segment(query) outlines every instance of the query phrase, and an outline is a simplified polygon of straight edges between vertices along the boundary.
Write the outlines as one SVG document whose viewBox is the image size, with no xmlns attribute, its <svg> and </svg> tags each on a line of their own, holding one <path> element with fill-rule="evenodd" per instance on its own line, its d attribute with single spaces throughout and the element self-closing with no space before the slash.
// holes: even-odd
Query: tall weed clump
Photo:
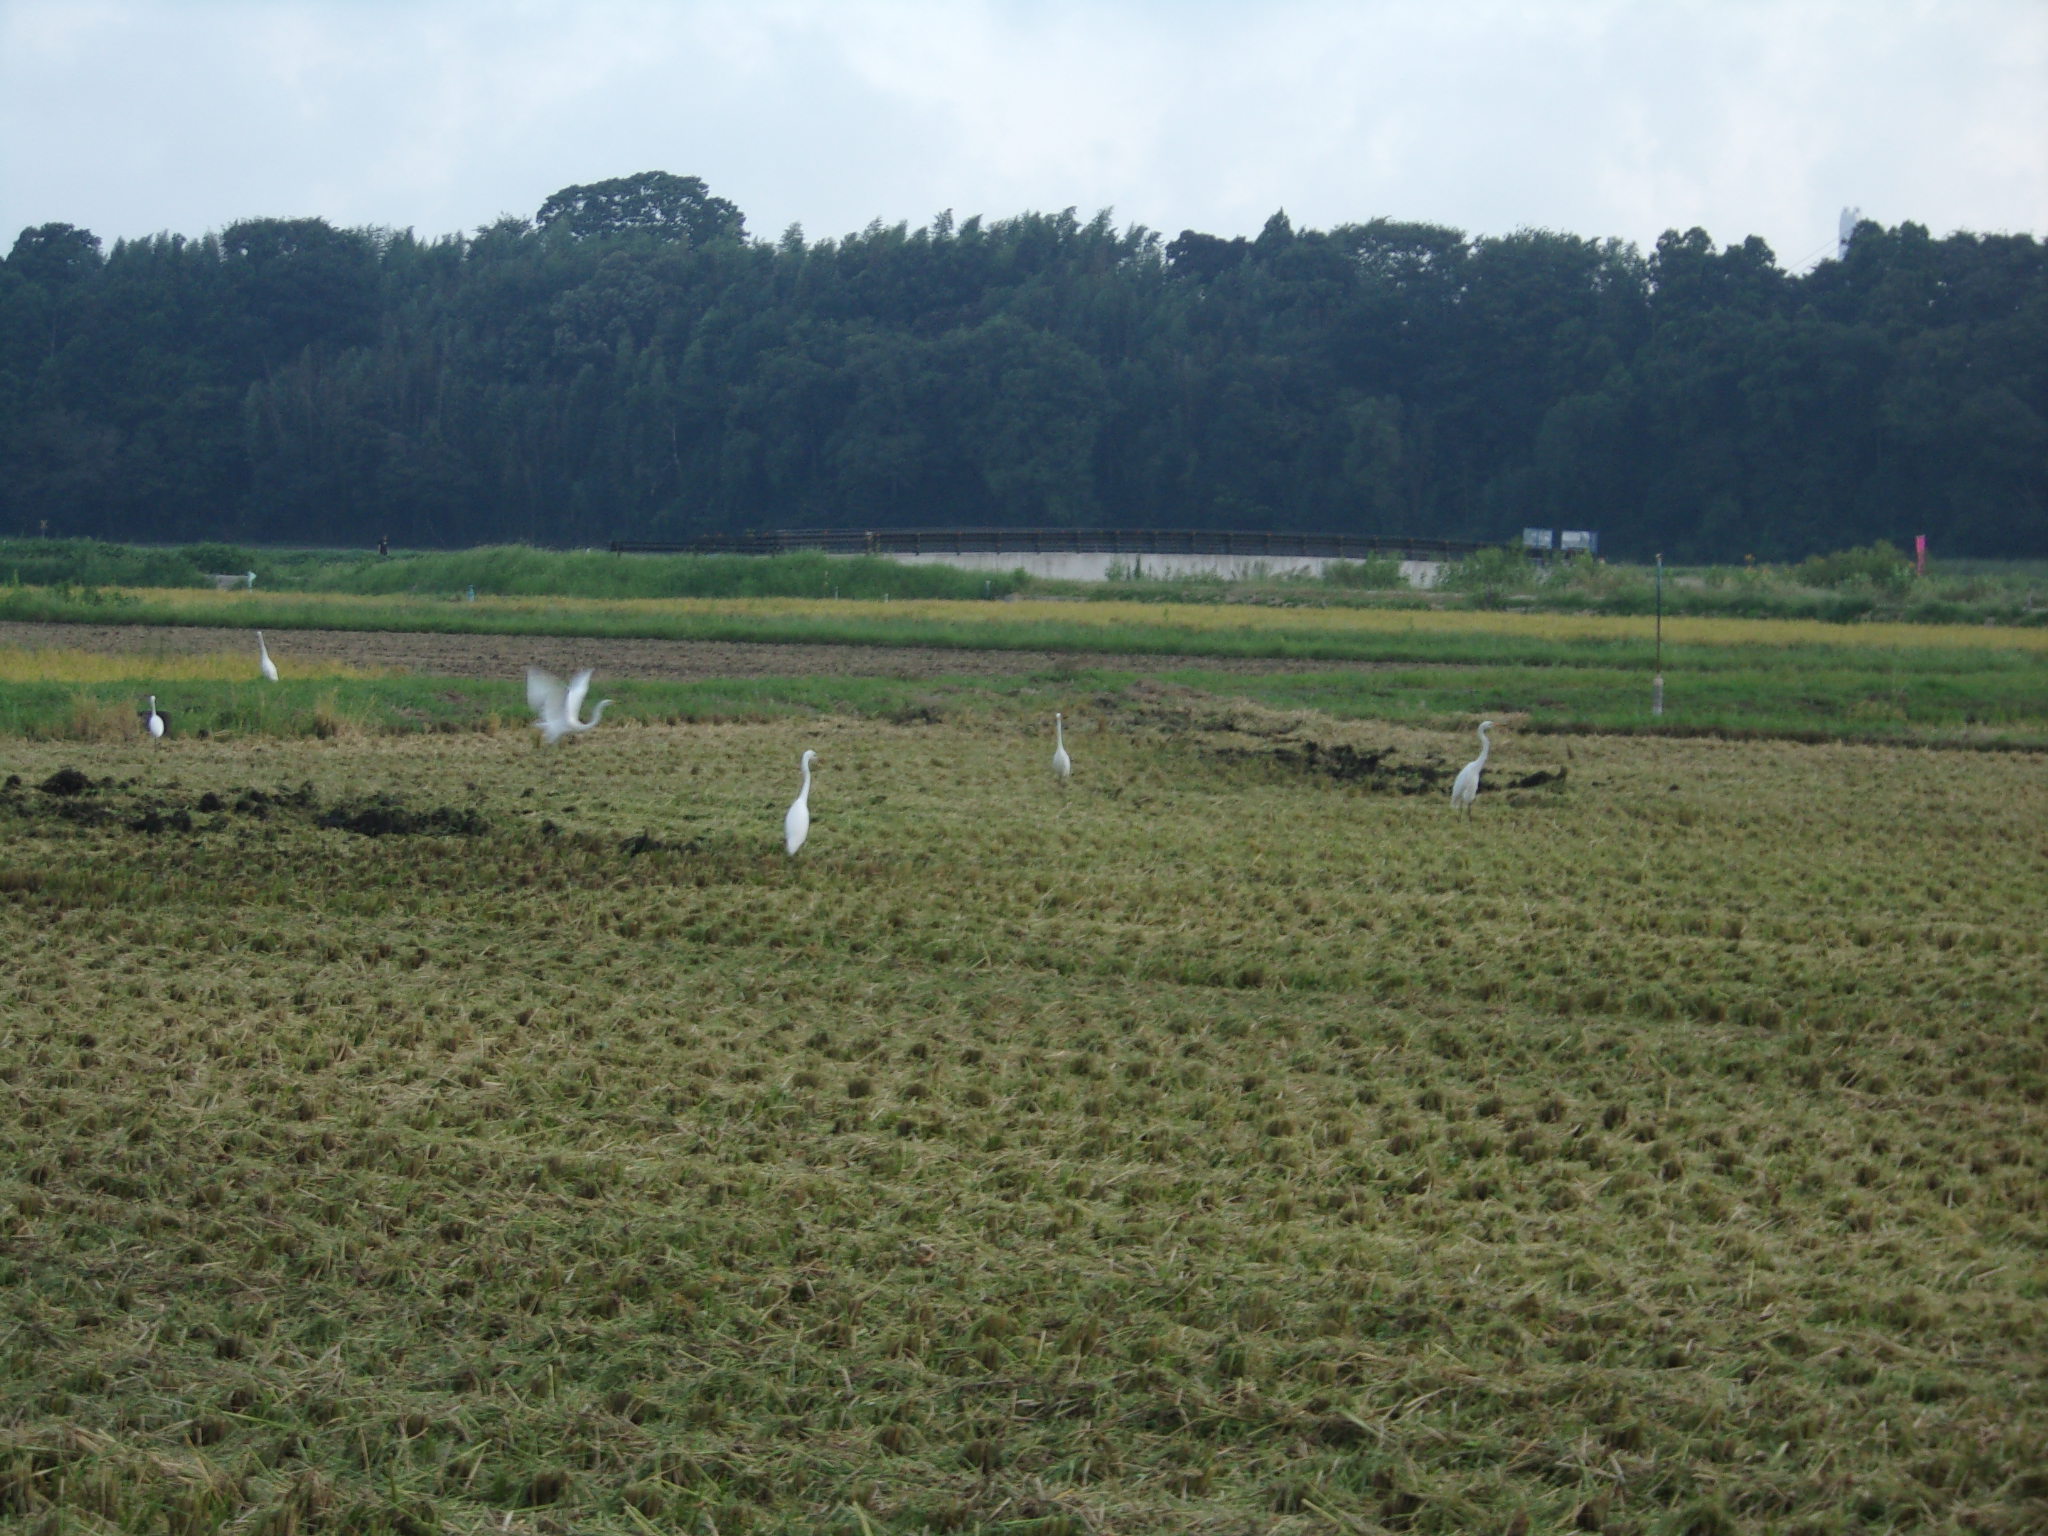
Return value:
<svg viewBox="0 0 2048 1536">
<path fill-rule="evenodd" d="M 68 715 L 52 734 L 64 740 L 92 743 L 111 743 L 135 738 L 143 732 L 142 719 L 127 702 L 92 695 L 81 690 L 73 696 Z"/>
<path fill-rule="evenodd" d="M 1872 544 L 1830 554 L 1813 556 L 1801 562 L 1791 573 L 1796 580 L 1807 586 L 1832 589 L 1859 587 L 1878 593 L 1894 595 L 1904 592 L 1913 582 L 1914 570 L 1907 556 L 1888 541 L 1881 540 Z"/>
<path fill-rule="evenodd" d="M 1533 593 L 1540 578 L 1540 571 L 1522 551 L 1506 546 L 1482 549 L 1445 567 L 1437 583 L 1438 590 L 1468 594 L 1482 607 L 1500 606 L 1509 596 Z"/>
<path fill-rule="evenodd" d="M 1590 556 L 1574 556 L 1546 569 L 1540 590 L 1545 605 L 1631 615 L 1649 611 L 1655 604 L 1654 576 L 1642 567 L 1603 561 Z"/>
<path fill-rule="evenodd" d="M 305 718 L 305 728 L 310 735 L 323 740 L 352 739 L 365 733 L 367 726 L 361 710 L 344 704 L 337 691 L 330 690 L 316 700 L 311 711 Z"/>
<path fill-rule="evenodd" d="M 1405 590 L 1409 584 L 1401 568 L 1401 562 L 1391 557 L 1376 556 L 1363 560 L 1334 560 L 1326 563 L 1321 574 L 1322 583 L 1333 587 L 1358 590 Z"/>
<path fill-rule="evenodd" d="M 1102 582 L 1072 583 L 1094 601 L 1213 603 L 1223 601 L 1231 585 L 1221 573 L 1213 571 L 1164 569 L 1148 571 L 1141 556 L 1134 556 L 1130 561 L 1112 560 L 1107 564 Z"/>
</svg>

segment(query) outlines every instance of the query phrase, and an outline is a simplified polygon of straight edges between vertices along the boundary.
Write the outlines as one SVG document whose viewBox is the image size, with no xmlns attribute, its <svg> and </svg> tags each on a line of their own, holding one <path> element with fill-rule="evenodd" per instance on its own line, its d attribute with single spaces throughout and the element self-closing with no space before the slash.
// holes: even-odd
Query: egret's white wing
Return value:
<svg viewBox="0 0 2048 1536">
<path fill-rule="evenodd" d="M 581 722 L 581 710 L 589 689 L 593 674 L 591 669 L 584 669 L 576 672 L 567 686 L 564 709 L 567 722 L 574 724 Z"/>
<path fill-rule="evenodd" d="M 534 724 L 542 733 L 545 742 L 552 744 L 569 731 L 565 689 L 561 681 L 542 669 L 528 668 L 528 698 L 539 717 Z"/>
<path fill-rule="evenodd" d="M 559 680 L 541 668 L 529 666 L 527 670 L 527 696 L 530 708 L 538 714 L 546 715 L 551 697 L 559 697 L 563 691 L 563 686 Z"/>
</svg>

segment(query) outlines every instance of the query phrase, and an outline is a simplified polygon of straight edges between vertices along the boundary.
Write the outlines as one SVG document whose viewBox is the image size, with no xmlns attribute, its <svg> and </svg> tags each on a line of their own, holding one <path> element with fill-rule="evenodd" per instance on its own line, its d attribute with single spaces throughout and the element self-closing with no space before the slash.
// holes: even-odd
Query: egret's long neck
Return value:
<svg viewBox="0 0 2048 1536">
<path fill-rule="evenodd" d="M 807 800 L 809 790 L 811 786 L 811 765 L 807 760 L 803 765 L 803 776 L 799 799 Z"/>
<path fill-rule="evenodd" d="M 605 708 L 613 701 L 606 699 L 600 701 L 593 709 L 589 719 L 586 724 L 586 728 L 593 728 L 599 721 Z"/>
<path fill-rule="evenodd" d="M 1482 750 L 1478 761 L 1483 764 L 1490 753 L 1490 736 L 1486 727 L 1481 725 L 1479 732 L 1482 743 Z"/>
<path fill-rule="evenodd" d="M 1056 716 L 1056 747 L 1063 747 L 1063 724 L 1060 718 Z"/>
</svg>

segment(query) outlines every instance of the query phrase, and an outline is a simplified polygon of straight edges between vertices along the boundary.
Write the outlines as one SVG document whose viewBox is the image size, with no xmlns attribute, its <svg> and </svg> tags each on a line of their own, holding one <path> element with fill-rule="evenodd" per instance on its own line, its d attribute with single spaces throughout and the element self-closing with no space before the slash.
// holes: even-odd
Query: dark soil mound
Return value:
<svg viewBox="0 0 2048 1536">
<path fill-rule="evenodd" d="M 384 796 L 358 806 L 337 806 L 318 818 L 318 825 L 368 836 L 450 835 L 484 835 L 490 830 L 490 823 L 475 810 L 444 807 L 417 810 Z"/>
<path fill-rule="evenodd" d="M 59 769 L 38 786 L 42 792 L 53 796 L 68 797 L 89 793 L 93 784 L 88 776 L 76 768 L 67 766 Z"/>
</svg>

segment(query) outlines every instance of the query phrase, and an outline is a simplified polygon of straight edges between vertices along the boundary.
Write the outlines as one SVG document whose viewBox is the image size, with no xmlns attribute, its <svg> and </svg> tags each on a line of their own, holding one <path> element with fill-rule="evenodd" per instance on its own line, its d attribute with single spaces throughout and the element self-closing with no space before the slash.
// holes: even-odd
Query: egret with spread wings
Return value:
<svg viewBox="0 0 2048 1536">
<path fill-rule="evenodd" d="M 541 731 L 545 743 L 552 744 L 566 735 L 583 733 L 595 728 L 611 699 L 599 700 L 587 721 L 578 718 L 593 675 L 589 668 L 576 672 L 566 685 L 554 675 L 538 667 L 528 667 L 527 672 L 527 695 L 530 707 L 536 712 L 535 728 Z"/>
</svg>

